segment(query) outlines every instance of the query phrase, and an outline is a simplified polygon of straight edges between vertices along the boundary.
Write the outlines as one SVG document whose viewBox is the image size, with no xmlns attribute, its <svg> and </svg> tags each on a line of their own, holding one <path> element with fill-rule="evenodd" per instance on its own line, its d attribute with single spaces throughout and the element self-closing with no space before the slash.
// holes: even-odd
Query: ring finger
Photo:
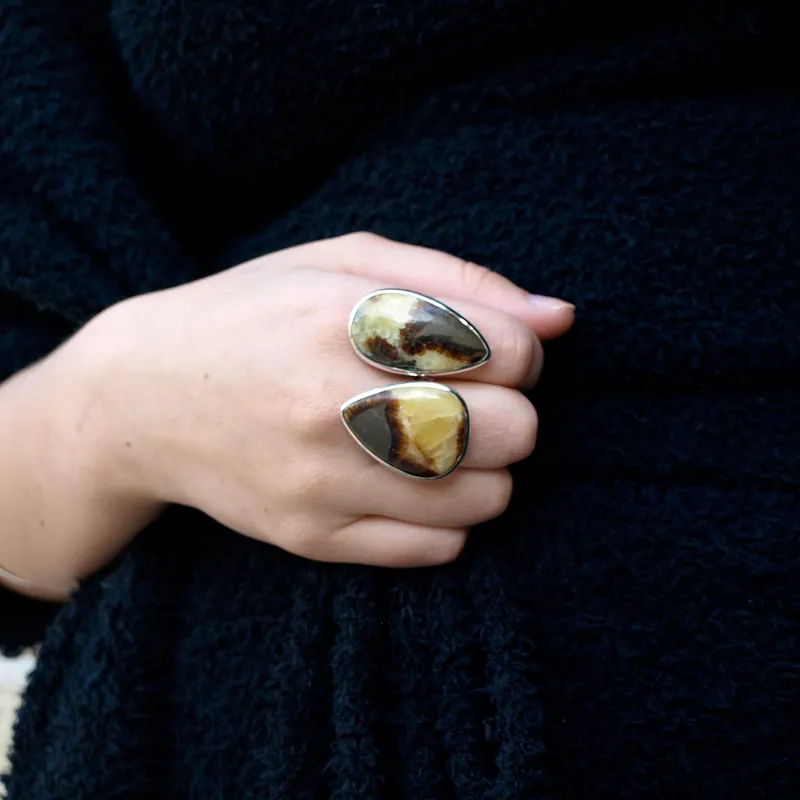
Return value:
<svg viewBox="0 0 800 800">
<path fill-rule="evenodd" d="M 498 515 L 506 479 L 504 467 L 528 456 L 534 448 L 537 431 L 537 416 L 534 408 L 521 393 L 506 388 L 465 382 L 453 382 L 449 386 L 461 395 L 470 410 L 470 434 L 467 453 L 461 465 L 454 474 L 438 481 L 417 481 L 389 470 L 365 453 L 353 452 L 353 460 L 348 462 L 353 473 L 347 483 L 347 497 L 368 513 L 394 517 L 412 522 L 450 526 L 470 525 Z"/>
<path fill-rule="evenodd" d="M 525 395 L 516 390 L 482 383 L 462 381 L 440 382 L 456 392 L 466 405 L 469 417 L 469 432 L 467 442 L 467 451 L 458 468 L 487 469 L 498 469 L 519 461 L 527 457 L 533 452 L 538 434 L 538 418 L 535 408 Z M 369 463 L 373 458 L 364 452 L 361 457 L 364 464 Z M 401 382 L 402 386 L 412 387 L 421 384 Z M 341 436 L 343 432 L 337 429 L 337 436 Z M 345 445 L 352 447 L 349 441 Z"/>
<path fill-rule="evenodd" d="M 469 412 L 470 428 L 467 451 L 460 468 L 483 469 L 496 469 L 508 466 L 530 456 L 534 449 L 538 431 L 538 416 L 532 403 L 519 391 L 493 385 L 463 382 L 448 382 L 448 386 L 459 394 L 466 404 Z"/>
</svg>

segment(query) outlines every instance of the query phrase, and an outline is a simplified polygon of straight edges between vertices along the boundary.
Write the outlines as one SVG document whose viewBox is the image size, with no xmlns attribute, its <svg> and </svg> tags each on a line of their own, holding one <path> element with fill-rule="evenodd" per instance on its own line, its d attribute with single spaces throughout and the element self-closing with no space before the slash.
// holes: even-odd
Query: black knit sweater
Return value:
<svg viewBox="0 0 800 800">
<path fill-rule="evenodd" d="M 515 500 L 503 518 L 474 530 L 463 558 L 443 569 L 396 571 L 314 564 L 226 531 L 195 511 L 172 509 L 55 615 L 7 593 L 0 596 L 0 638 L 9 650 L 44 637 L 39 663 L 19 719 L 8 789 L 11 800 L 134 798 L 530 800 L 537 798 L 796 798 L 800 789 L 800 504 L 800 106 L 793 76 L 800 41 L 788 1 L 458 0 L 0 0 L 0 379 L 45 354 L 96 312 L 125 296 L 180 283 L 267 251 L 360 228 L 438 248 L 490 265 L 531 290 L 566 297 L 579 305 L 575 332 L 548 350 L 548 370 L 535 398 L 542 419 L 538 453 L 515 470 Z"/>
</svg>

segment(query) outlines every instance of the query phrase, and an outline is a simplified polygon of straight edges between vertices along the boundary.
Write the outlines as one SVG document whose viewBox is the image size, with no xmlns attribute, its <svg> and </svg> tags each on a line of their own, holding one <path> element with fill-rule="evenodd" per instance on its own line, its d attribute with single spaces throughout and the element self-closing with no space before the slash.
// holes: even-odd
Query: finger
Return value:
<svg viewBox="0 0 800 800">
<path fill-rule="evenodd" d="M 487 470 L 462 468 L 444 479 L 433 481 L 415 480 L 387 469 L 364 454 L 374 465 L 362 462 L 361 467 L 348 483 L 349 502 L 363 514 L 389 517 L 416 524 L 450 528 L 470 527 L 500 516 L 506 509 L 510 501 L 512 488 L 511 476 L 507 469 Z"/>
<path fill-rule="evenodd" d="M 487 470 L 500 469 L 529 457 L 535 448 L 538 431 L 538 416 L 532 403 L 518 391 L 493 385 L 461 382 L 448 385 L 458 392 L 465 402 L 469 411 L 470 427 L 467 451 L 460 468 Z"/>
<path fill-rule="evenodd" d="M 562 335 L 574 322 L 574 306 L 560 299 L 533 295 L 492 270 L 440 251 L 397 242 L 370 233 L 356 233 L 283 251 L 281 257 L 296 265 L 329 269 L 355 274 L 375 280 L 385 287 L 405 288 L 432 296 L 447 296 L 496 308 L 521 319 L 539 338 L 547 340 Z"/>
<path fill-rule="evenodd" d="M 459 380 L 469 380 L 527 389 L 532 388 L 541 374 L 544 357 L 542 346 L 535 334 L 519 319 L 505 312 L 469 301 L 454 299 L 450 297 L 436 297 L 438 301 L 453 309 L 479 331 L 488 344 L 491 352 L 491 358 L 479 366 L 453 375 Z M 446 358 L 453 341 L 447 328 L 441 325 L 426 326 L 422 331 L 429 343 L 422 352 L 411 347 L 416 341 L 414 337 L 407 339 L 404 334 L 408 325 L 413 325 L 423 318 L 414 315 L 415 301 L 400 297 L 398 304 L 382 308 L 380 319 L 380 337 L 375 337 L 384 346 L 390 346 L 411 361 L 420 358 L 425 361 L 429 356 Z M 365 296 L 378 288 L 371 281 L 355 276 L 349 276 L 347 290 L 342 296 L 342 304 L 355 305 Z M 351 344 L 348 338 L 347 349 L 351 351 Z M 387 319 L 391 319 L 392 325 L 386 325 Z"/>
<path fill-rule="evenodd" d="M 446 296 L 434 298 L 455 311 L 477 330 L 490 346 L 491 358 L 478 367 L 455 373 L 453 377 L 511 387 L 528 389 L 533 387 L 541 374 L 544 357 L 541 343 L 535 333 L 518 318 L 505 312 L 469 301 Z M 419 315 L 416 310 L 417 303 L 410 297 L 399 297 L 396 302 L 382 307 L 373 329 L 368 327 L 362 335 L 368 341 L 373 334 L 380 347 L 392 347 L 409 362 L 421 366 L 432 363 L 428 359 L 432 356 L 435 364 L 446 363 L 444 370 L 464 362 L 447 360 L 453 344 L 458 344 L 458 333 L 439 323 L 429 324 L 427 314 Z M 335 312 L 344 318 L 344 307 L 350 310 L 367 295 L 381 288 L 371 281 L 357 276 L 349 276 L 327 295 Z M 422 351 L 414 348 L 418 342 L 417 335 L 406 337 L 407 330 L 415 328 L 423 320 L 427 320 L 420 333 L 428 343 Z M 352 343 L 349 337 L 343 336 L 340 341 L 345 345 L 349 355 L 352 350 Z M 362 341 L 360 352 L 364 352 L 365 342 Z M 373 371 L 368 380 L 375 380 Z"/>
<path fill-rule="evenodd" d="M 335 562 L 354 563 L 397 568 L 408 568 L 432 566 L 448 563 L 456 559 L 462 551 L 467 537 L 466 529 L 455 529 L 413 524 L 390 518 L 372 516 L 362 518 L 338 530 L 330 540 L 330 550 L 320 560 Z"/>
<path fill-rule="evenodd" d="M 535 448 L 538 432 L 538 415 L 534 406 L 524 394 L 514 389 L 493 384 L 462 380 L 444 380 L 440 382 L 458 393 L 466 405 L 469 416 L 469 434 L 466 453 L 459 469 L 495 470 L 500 469 L 529 457 Z M 353 474 L 345 482 L 348 488 L 348 497 L 360 499 L 364 493 L 378 488 L 364 485 L 361 471 L 377 467 L 379 480 L 385 474 L 396 477 L 371 456 L 362 450 L 354 448 L 351 438 L 341 425 L 331 423 L 331 433 L 336 441 L 323 439 L 319 433 L 315 433 L 317 445 L 343 447 L 351 453 L 347 463 L 341 462 L 340 469 Z M 352 365 L 353 378 L 353 396 L 376 387 L 374 372 L 366 363 Z M 333 421 L 334 415 L 332 409 L 323 413 Z M 323 394 L 323 402 L 328 403 L 328 398 Z M 337 395 L 331 402 L 340 400 Z"/>
</svg>

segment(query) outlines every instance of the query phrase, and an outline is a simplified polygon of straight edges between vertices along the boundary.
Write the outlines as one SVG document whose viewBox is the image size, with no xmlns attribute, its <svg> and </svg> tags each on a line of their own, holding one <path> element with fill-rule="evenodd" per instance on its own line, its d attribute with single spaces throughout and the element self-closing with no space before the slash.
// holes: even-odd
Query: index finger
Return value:
<svg viewBox="0 0 800 800">
<path fill-rule="evenodd" d="M 298 256 L 310 266 L 358 275 L 381 283 L 385 287 L 405 288 L 435 297 L 443 296 L 491 307 L 520 319 L 540 339 L 548 340 L 564 334 L 574 322 L 574 306 L 560 299 L 533 295 L 492 270 L 441 251 L 393 241 L 370 233 L 357 233 L 292 248 L 281 253 L 285 257 L 291 254 L 294 261 Z"/>
</svg>

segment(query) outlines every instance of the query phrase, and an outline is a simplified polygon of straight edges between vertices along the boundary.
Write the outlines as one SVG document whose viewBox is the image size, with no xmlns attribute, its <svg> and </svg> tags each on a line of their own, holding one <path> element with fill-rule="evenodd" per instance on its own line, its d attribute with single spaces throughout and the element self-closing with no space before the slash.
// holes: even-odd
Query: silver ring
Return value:
<svg viewBox="0 0 800 800">
<path fill-rule="evenodd" d="M 467 451 L 469 436 L 469 415 L 467 405 L 457 392 L 439 383 L 418 381 L 395 384 L 373 389 L 355 396 L 341 406 L 341 418 L 347 430 L 367 453 L 389 468 L 410 477 L 428 480 L 443 478 L 452 473 L 461 463 Z"/>
<path fill-rule="evenodd" d="M 349 325 L 350 340 L 357 354 L 373 366 L 392 373 L 415 377 L 437 377 L 456 374 L 479 367 L 488 361 L 491 356 L 489 345 L 481 334 L 470 322 L 446 305 L 435 299 L 412 291 L 400 289 L 381 289 L 365 296 L 355 306 L 350 316 Z"/>
<path fill-rule="evenodd" d="M 47 586 L 28 579 L 23 578 L 11 572 L 0 565 L 0 580 L 17 590 L 38 590 L 56 591 L 53 586 Z M 70 594 L 80 587 L 78 581 L 72 581 L 67 586 L 59 587 L 57 591 Z"/>
<path fill-rule="evenodd" d="M 4 580 L 5 582 L 18 588 L 32 588 L 36 585 L 31 581 L 22 578 L 0 566 L 0 579 Z"/>
</svg>

